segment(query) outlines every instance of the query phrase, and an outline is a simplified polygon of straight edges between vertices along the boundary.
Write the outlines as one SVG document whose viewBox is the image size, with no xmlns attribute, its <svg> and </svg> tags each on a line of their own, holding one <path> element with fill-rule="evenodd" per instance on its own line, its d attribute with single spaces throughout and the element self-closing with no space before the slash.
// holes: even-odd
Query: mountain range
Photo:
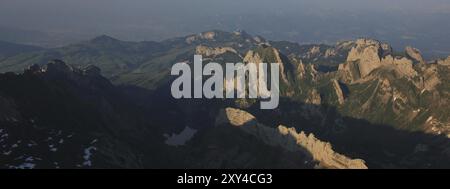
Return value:
<svg viewBox="0 0 450 189">
<path fill-rule="evenodd" d="M 316 44 L 302 45 L 286 41 L 269 41 L 260 36 L 252 36 L 244 31 L 228 32 L 215 30 L 156 42 L 135 42 L 123 41 L 104 35 L 85 42 L 49 49 L 0 42 L 0 91 L 0 142 L 1 148 L 0 161 L 5 168 L 265 168 L 450 168 L 450 130 L 449 101 L 450 58 L 437 60 L 425 60 L 418 49 L 409 46 L 398 52 L 387 43 L 372 39 L 359 39 L 339 42 L 334 45 Z M 170 96 L 170 84 L 174 77 L 170 75 L 171 66 L 178 62 L 192 63 L 194 54 L 203 55 L 203 62 L 213 61 L 222 64 L 229 62 L 267 62 L 280 64 L 280 106 L 274 110 L 260 110 L 258 100 L 240 99 L 190 99 L 176 100 Z"/>
</svg>

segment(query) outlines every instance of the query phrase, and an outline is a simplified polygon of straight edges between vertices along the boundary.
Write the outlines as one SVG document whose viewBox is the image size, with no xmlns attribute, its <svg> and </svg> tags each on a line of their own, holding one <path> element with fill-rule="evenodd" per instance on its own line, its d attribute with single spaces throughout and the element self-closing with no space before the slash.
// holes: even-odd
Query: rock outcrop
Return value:
<svg viewBox="0 0 450 189">
<path fill-rule="evenodd" d="M 185 40 L 186 43 L 190 44 L 197 40 L 214 40 L 217 34 L 215 33 L 217 32 L 211 31 L 207 31 L 209 32 L 204 32 L 197 35 L 192 35 L 187 37 Z"/>
<path fill-rule="evenodd" d="M 445 66 L 450 66 L 450 56 L 449 56 L 445 59 L 439 60 L 438 59 L 437 64 Z"/>
<path fill-rule="evenodd" d="M 420 50 L 417 49 L 410 46 L 408 46 L 405 48 L 405 52 L 408 57 L 417 62 L 421 64 L 425 64 L 426 63 L 421 54 Z"/>
<path fill-rule="evenodd" d="M 311 58 L 317 56 L 319 54 L 320 54 L 321 51 L 320 46 L 314 46 L 310 48 L 306 54 L 306 58 Z"/>
<path fill-rule="evenodd" d="M 24 70 L 24 74 L 44 75 L 47 77 L 60 77 L 58 76 L 67 77 L 73 79 L 75 78 L 73 77 L 79 77 L 83 75 L 85 76 L 96 77 L 100 77 L 101 75 L 101 69 L 96 66 L 92 65 L 88 65 L 84 67 L 76 68 L 70 65 L 69 65 L 62 61 L 57 59 L 56 59 L 49 61 L 49 63 L 45 65 L 41 66 L 37 64 L 34 64 L 30 66 Z"/>
<path fill-rule="evenodd" d="M 245 111 L 233 108 L 226 108 L 222 110 L 221 111 L 216 119 L 216 125 L 227 123 L 231 124 L 232 126 L 236 126 L 238 127 L 243 126 L 247 124 L 252 125 L 257 124 L 256 119 L 253 115 Z"/>
<path fill-rule="evenodd" d="M 395 57 L 392 55 L 393 51 L 391 46 L 385 43 L 382 43 L 378 41 L 369 39 L 358 39 L 354 44 L 348 55 L 346 63 L 340 64 L 338 69 L 343 75 L 345 80 L 352 82 L 366 77 L 374 70 L 380 68 L 394 69 L 401 77 L 413 77 L 417 75 L 417 73 L 413 67 L 413 61 L 406 57 Z M 409 53 L 410 57 L 419 62 L 424 62 L 424 61 L 418 50 L 413 48 L 407 48 Z"/>
<path fill-rule="evenodd" d="M 344 94 L 338 81 L 337 80 L 333 80 L 332 83 L 335 93 L 337 97 L 338 102 L 340 105 L 344 104 Z"/>
<path fill-rule="evenodd" d="M 317 81 L 320 75 L 316 68 L 314 64 L 308 64 L 307 68 L 307 72 L 308 72 L 312 80 L 313 81 Z"/>
<path fill-rule="evenodd" d="M 405 77 L 413 77 L 417 75 L 416 69 L 415 71 L 413 67 L 413 63 L 410 59 L 403 57 L 395 57 L 395 58 L 390 55 L 388 55 L 382 59 L 382 65 L 386 67 L 394 69 L 400 76 Z"/>
<path fill-rule="evenodd" d="M 359 159 L 352 159 L 338 153 L 334 152 L 330 143 L 321 141 L 312 134 L 307 135 L 303 132 L 298 133 L 294 128 L 288 128 L 281 125 L 276 128 L 271 128 L 262 124 L 258 123 L 255 117 L 249 113 L 242 110 L 231 108 L 222 109 L 216 120 L 216 125 L 223 125 L 229 124 L 233 126 L 241 128 L 245 132 L 258 138 L 268 145 L 281 147 L 287 151 L 305 153 L 311 155 L 314 160 L 318 162 L 317 168 L 355 169 L 366 169 L 368 168 L 363 160 Z"/>
<path fill-rule="evenodd" d="M 202 55 L 207 57 L 216 56 L 223 54 L 227 52 L 229 52 L 237 54 L 237 51 L 234 49 L 230 47 L 209 47 L 202 45 L 200 45 L 196 47 L 196 54 Z"/>
<path fill-rule="evenodd" d="M 306 72 L 304 63 L 300 60 L 300 61 L 297 67 L 297 78 L 299 79 L 303 79 L 305 76 Z"/>
<path fill-rule="evenodd" d="M 381 47 L 381 43 L 377 41 L 368 39 L 359 39 L 355 42 L 356 46 L 351 49 L 349 53 L 347 58 L 347 62 L 357 62 L 358 67 L 362 78 L 366 76 L 373 70 L 381 66 L 381 62 L 380 55 L 382 50 Z"/>
<path fill-rule="evenodd" d="M 104 78 L 101 74 L 101 69 L 93 65 L 89 65 L 80 67 L 76 67 L 69 65 L 62 61 L 57 59 L 53 59 L 47 64 L 42 66 L 35 64 L 30 66 L 24 70 L 24 75 L 31 75 L 53 80 L 59 80 L 66 79 L 79 85 L 85 86 L 89 86 L 94 83 L 100 86 L 109 86 L 111 85 L 108 79 Z"/>
<path fill-rule="evenodd" d="M 268 46 L 270 47 L 259 47 L 262 48 L 264 52 L 262 53 L 266 53 L 268 54 L 263 54 L 257 50 L 253 51 L 254 50 L 249 50 L 244 57 L 243 60 L 244 63 L 253 63 L 257 64 L 262 63 L 274 63 L 279 64 L 281 78 L 284 83 L 289 84 L 285 70 L 285 67 L 280 55 L 279 51 L 275 48 Z M 268 60 L 269 58 L 274 60 Z"/>
<path fill-rule="evenodd" d="M 322 102 L 321 96 L 319 92 L 315 89 L 311 89 L 308 93 L 307 99 L 304 101 L 308 104 L 316 105 L 320 105 Z"/>
<path fill-rule="evenodd" d="M 423 84 L 422 82 L 420 87 L 422 90 L 422 92 L 427 91 L 433 91 L 437 85 L 441 83 L 441 79 L 439 77 L 438 69 L 436 65 L 430 65 L 430 66 L 426 68 L 423 72 L 421 76 Z"/>
<path fill-rule="evenodd" d="M 357 80 L 361 78 L 361 74 L 359 70 L 358 64 L 355 62 L 345 62 L 347 63 L 339 64 L 338 68 L 338 72 L 340 75 L 342 80 L 343 80 L 350 83 Z"/>
<path fill-rule="evenodd" d="M 335 46 L 335 48 L 339 51 L 347 51 L 351 50 L 352 47 L 354 47 L 354 41 L 339 41 L 341 42 L 337 42 Z"/>
<path fill-rule="evenodd" d="M 42 67 L 42 72 L 46 72 L 49 74 L 57 74 L 68 75 L 72 73 L 73 72 L 73 68 L 62 61 L 60 60 L 52 60 L 47 64 Z"/>
<path fill-rule="evenodd" d="M 444 122 L 432 116 L 429 116 L 425 122 L 423 126 L 424 126 L 426 134 L 427 133 L 431 133 L 437 135 L 445 134 L 448 137 L 446 138 L 450 138 L 450 123 L 446 122 Z"/>
<path fill-rule="evenodd" d="M 327 58 L 336 56 L 338 54 L 336 50 L 337 49 L 327 49 L 325 52 L 324 57 Z"/>
</svg>

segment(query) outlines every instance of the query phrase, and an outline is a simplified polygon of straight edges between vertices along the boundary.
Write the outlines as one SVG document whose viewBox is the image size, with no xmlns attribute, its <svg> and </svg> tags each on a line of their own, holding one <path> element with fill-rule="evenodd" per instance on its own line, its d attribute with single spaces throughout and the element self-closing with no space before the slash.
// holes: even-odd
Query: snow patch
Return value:
<svg viewBox="0 0 450 189">
<path fill-rule="evenodd" d="M 168 139 L 164 142 L 168 145 L 171 146 L 178 146 L 183 145 L 193 137 L 197 131 L 198 130 L 193 129 L 188 126 L 186 126 L 183 131 L 182 131 L 178 134 L 173 133 L 172 135 L 165 134 L 164 136 Z"/>
<path fill-rule="evenodd" d="M 97 142 L 98 140 L 99 139 L 95 139 L 89 144 L 93 144 Z"/>
<path fill-rule="evenodd" d="M 3 134 L 2 134 L 0 138 L 6 138 L 10 135 L 7 133 Z"/>
<path fill-rule="evenodd" d="M 20 164 L 22 165 L 14 166 L 9 166 L 10 169 L 33 169 L 36 165 L 37 164 L 26 162 L 24 163 Z"/>
<path fill-rule="evenodd" d="M 56 152 L 58 149 L 54 146 L 56 145 L 50 144 L 49 146 L 49 150 L 53 152 Z"/>
<path fill-rule="evenodd" d="M 31 139 L 29 144 L 27 144 L 28 147 L 37 146 L 38 144 L 34 141 L 32 140 Z"/>
<path fill-rule="evenodd" d="M 95 150 L 93 151 L 97 150 L 97 148 L 93 146 L 91 146 L 89 147 L 85 149 L 84 148 L 84 153 L 83 157 L 84 161 L 83 164 L 84 166 L 88 166 L 88 167 L 92 166 L 92 162 L 91 160 L 92 154 L 92 150 Z"/>
</svg>

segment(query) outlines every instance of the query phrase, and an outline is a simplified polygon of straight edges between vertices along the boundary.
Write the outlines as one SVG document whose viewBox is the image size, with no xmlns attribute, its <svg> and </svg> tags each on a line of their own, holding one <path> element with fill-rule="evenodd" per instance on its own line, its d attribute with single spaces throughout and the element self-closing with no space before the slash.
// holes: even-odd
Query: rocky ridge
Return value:
<svg viewBox="0 0 450 189">
<path fill-rule="evenodd" d="M 216 125 L 230 124 L 239 128 L 248 133 L 257 137 L 269 145 L 282 147 L 288 151 L 310 153 L 314 160 L 318 162 L 316 168 L 357 169 L 368 169 L 364 161 L 360 159 L 352 159 L 333 151 L 331 144 L 326 142 L 321 141 L 312 134 L 306 135 L 303 131 L 299 133 L 293 128 L 289 128 L 281 125 L 276 128 L 271 128 L 257 122 L 256 118 L 252 115 L 242 110 L 231 108 L 226 108 L 220 112 L 216 120 Z"/>
</svg>

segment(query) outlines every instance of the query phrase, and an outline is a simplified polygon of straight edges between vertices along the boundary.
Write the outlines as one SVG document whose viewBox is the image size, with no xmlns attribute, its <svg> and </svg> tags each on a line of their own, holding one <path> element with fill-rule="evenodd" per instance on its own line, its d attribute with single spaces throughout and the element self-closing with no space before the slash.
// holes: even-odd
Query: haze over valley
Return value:
<svg viewBox="0 0 450 189">
<path fill-rule="evenodd" d="M 345 40 L 351 40 L 362 37 L 369 37 L 388 42 L 394 47 L 400 49 L 408 45 L 413 46 L 421 50 L 426 58 L 446 57 L 450 51 L 450 41 L 448 37 L 450 29 L 450 3 L 445 0 L 395 0 L 391 1 L 385 0 L 378 1 L 366 0 L 284 0 L 277 1 L 265 0 L 223 1 L 197 0 L 133 0 L 129 1 L 121 0 L 98 0 L 86 2 L 81 2 L 74 0 L 43 0 L 37 1 L 15 0 L 3 0 L 0 4 L 0 40 L 49 47 L 61 46 L 87 40 L 103 34 L 109 35 L 122 40 L 141 41 L 156 41 L 216 29 L 228 31 L 244 30 L 255 35 L 261 35 L 270 40 L 286 40 L 303 44 L 308 43 L 322 43 L 333 44 L 338 41 Z"/>
</svg>

